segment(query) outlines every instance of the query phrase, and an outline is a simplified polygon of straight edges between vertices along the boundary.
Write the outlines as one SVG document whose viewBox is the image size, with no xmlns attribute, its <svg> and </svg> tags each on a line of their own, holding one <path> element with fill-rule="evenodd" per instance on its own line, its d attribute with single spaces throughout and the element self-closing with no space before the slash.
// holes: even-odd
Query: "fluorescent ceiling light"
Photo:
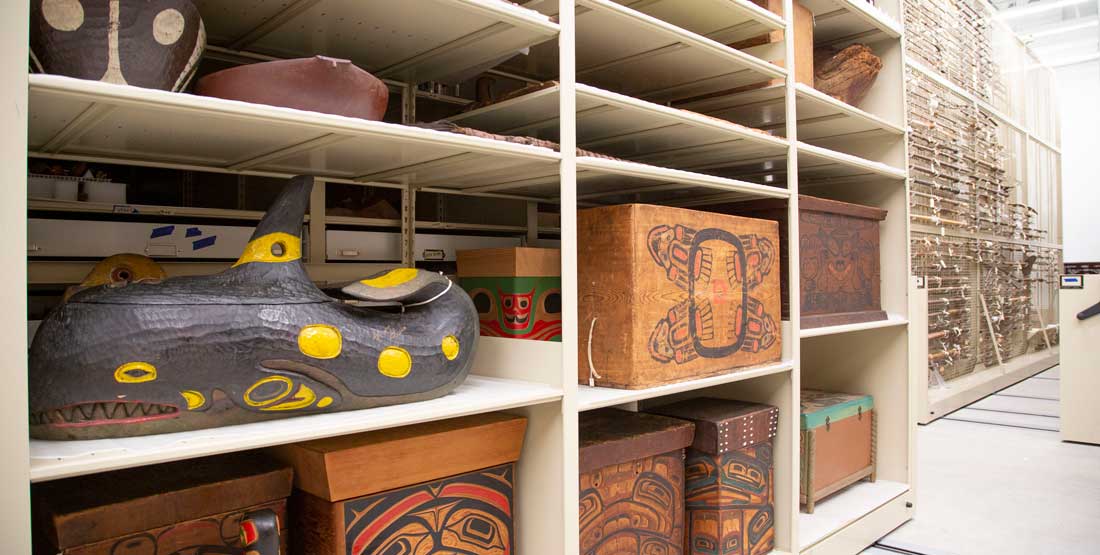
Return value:
<svg viewBox="0 0 1100 555">
<path fill-rule="evenodd" d="M 1093 20 L 1054 28 L 1026 35 L 1028 42 L 1032 40 L 1086 29 L 1100 25 L 1100 20 L 1094 19 Z"/>
<path fill-rule="evenodd" d="M 1058 0 L 1052 2 L 1037 4 L 1039 5 L 1029 6 L 1001 11 L 998 15 L 999 19 L 1006 20 L 1020 18 L 1052 10 L 1065 8 L 1093 1 L 1091 0 Z"/>
</svg>

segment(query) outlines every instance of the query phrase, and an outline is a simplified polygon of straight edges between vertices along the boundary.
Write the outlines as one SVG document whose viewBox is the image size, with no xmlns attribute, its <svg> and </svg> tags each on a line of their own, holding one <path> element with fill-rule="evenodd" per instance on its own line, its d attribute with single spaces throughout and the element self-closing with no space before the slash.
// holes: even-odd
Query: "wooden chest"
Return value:
<svg viewBox="0 0 1100 555">
<path fill-rule="evenodd" d="M 291 509 L 292 543 L 296 555 L 373 555 L 395 553 L 435 554 L 508 555 L 514 552 L 513 501 L 516 462 L 519 456 L 526 427 L 525 418 L 499 413 L 491 413 L 277 447 L 271 452 L 294 466 L 296 473 Z"/>
<path fill-rule="evenodd" d="M 801 328 L 805 329 L 886 319 L 888 315 L 881 309 L 879 223 L 887 217 L 887 211 L 872 207 L 800 195 L 799 202 Z M 786 200 L 761 200 L 717 206 L 713 209 L 723 212 L 770 219 L 779 222 L 782 268 L 783 316 L 789 315 L 786 240 L 788 230 Z"/>
<path fill-rule="evenodd" d="M 875 478 L 874 438 L 876 433 L 872 397 L 867 395 L 836 393 L 813 390 L 801 390 L 800 485 L 800 501 L 806 505 L 806 511 L 812 514 L 816 502 L 852 484 L 865 479 L 873 482 Z"/>
<path fill-rule="evenodd" d="M 578 211 L 579 382 L 606 387 L 637 389 L 729 372 L 737 368 L 780 360 L 779 232 L 774 222 L 676 208 L 631 204 Z"/>
<path fill-rule="evenodd" d="M 692 443 L 694 426 L 690 422 L 651 414 L 629 412 L 616 409 L 603 409 L 582 413 L 579 417 L 580 555 L 680 555 L 683 551 L 684 529 L 684 470 L 683 449 Z"/>
<path fill-rule="evenodd" d="M 562 307 L 560 250 L 536 248 L 498 248 L 458 251 L 457 256 L 459 283 L 471 296 L 479 314 L 481 336 L 556 341 L 561 341 L 561 313 Z"/>
<path fill-rule="evenodd" d="M 232 554 L 241 551 L 240 535 L 243 515 L 265 509 L 272 510 L 280 523 L 286 523 L 286 499 L 291 494 L 292 472 L 287 466 L 259 453 L 251 452 L 211 457 L 116 471 L 37 484 L 32 489 L 35 524 L 35 552 L 40 554 L 101 555 L 172 553 L 209 553 Z M 278 541 L 286 554 L 287 534 L 284 528 Z"/>
<path fill-rule="evenodd" d="M 686 537 L 685 551 L 692 555 L 766 555 L 774 549 L 775 539 L 774 530 L 773 439 L 777 432 L 778 410 L 775 406 L 735 401 L 705 398 L 694 399 L 650 409 L 649 412 L 692 421 L 695 425 L 695 435 L 685 463 Z"/>
</svg>

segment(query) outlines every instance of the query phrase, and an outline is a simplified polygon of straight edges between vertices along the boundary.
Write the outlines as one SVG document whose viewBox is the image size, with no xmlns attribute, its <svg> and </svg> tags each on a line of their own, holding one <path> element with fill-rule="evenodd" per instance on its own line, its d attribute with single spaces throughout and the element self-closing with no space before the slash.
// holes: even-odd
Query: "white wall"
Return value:
<svg viewBox="0 0 1100 555">
<path fill-rule="evenodd" d="M 1061 147 L 1062 151 L 1063 225 L 1064 260 L 1068 262 L 1100 262 L 1100 60 L 1087 63 L 1057 68 L 1062 130 Z"/>
</svg>

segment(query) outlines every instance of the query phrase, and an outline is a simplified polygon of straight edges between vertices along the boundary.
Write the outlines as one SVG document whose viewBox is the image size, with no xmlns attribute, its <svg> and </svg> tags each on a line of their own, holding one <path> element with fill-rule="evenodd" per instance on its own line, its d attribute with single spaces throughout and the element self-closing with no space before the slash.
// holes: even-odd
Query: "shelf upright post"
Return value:
<svg viewBox="0 0 1100 555">
<path fill-rule="evenodd" d="M 559 48 L 559 125 L 561 164 L 560 169 L 560 211 L 562 322 L 562 455 L 562 544 L 558 549 L 545 551 L 573 555 L 579 554 L 579 453 L 577 391 L 577 369 L 579 348 L 577 199 L 576 151 L 577 147 L 576 130 L 576 4 L 574 0 L 558 0 L 560 33 L 558 38 Z"/>
<path fill-rule="evenodd" d="M 5 386 L 0 390 L 0 440 L 4 447 L 0 467 L 0 503 L 4 516 L 0 520 L 0 537 L 4 538 L 5 553 L 30 553 L 29 452 L 27 429 L 28 400 L 27 377 L 27 288 L 26 238 L 27 160 L 28 90 L 27 72 L 29 7 L 27 2 L 5 2 L 0 12 L 3 16 L 1 39 L 4 54 L 0 60 L 0 97 L 5 98 L 5 109 L 0 112 L 0 123 L 10 131 L 0 137 L 4 163 L 0 167 L 5 185 L 0 191 L 0 220 L 4 224 L 5 240 L 0 247 L 0 258 L 6 268 L 0 293 L 0 305 L 5 333 L 0 336 L 3 358 L 0 366 Z"/>
<path fill-rule="evenodd" d="M 415 244 L 416 188 L 409 183 L 405 177 L 401 200 L 401 247 L 402 265 L 410 268 L 415 266 Z"/>
<path fill-rule="evenodd" d="M 777 548 L 795 553 L 799 550 L 798 531 L 800 464 L 799 442 L 800 432 L 798 413 L 800 405 L 801 373 L 800 302 L 799 207 L 796 89 L 794 0 L 783 0 L 783 10 L 786 29 L 784 33 L 784 56 L 787 72 L 785 82 L 785 135 L 788 140 L 787 165 L 787 187 L 790 193 L 787 222 L 788 281 L 789 333 L 784 339 L 786 345 L 784 357 L 789 357 L 793 365 L 791 373 L 789 404 L 791 408 L 789 417 L 781 421 L 787 441 L 777 445 L 776 458 L 785 457 L 789 470 L 789 481 L 781 477 L 778 484 L 787 483 L 790 489 L 781 498 L 782 488 L 777 491 L 776 501 L 776 536 Z"/>
<path fill-rule="evenodd" d="M 309 213 L 310 219 L 308 227 L 309 231 L 309 251 L 308 262 L 314 264 L 325 263 L 327 259 L 326 218 L 326 196 L 327 182 L 322 179 L 317 179 L 311 192 Z"/>
</svg>

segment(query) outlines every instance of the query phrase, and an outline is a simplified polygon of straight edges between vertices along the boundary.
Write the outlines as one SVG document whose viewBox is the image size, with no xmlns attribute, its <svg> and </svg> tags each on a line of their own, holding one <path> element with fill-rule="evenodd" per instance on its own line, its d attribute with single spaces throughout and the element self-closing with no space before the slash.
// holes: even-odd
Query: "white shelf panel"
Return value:
<svg viewBox="0 0 1100 555">
<path fill-rule="evenodd" d="M 490 184 L 501 185 L 498 190 L 509 190 L 508 182 L 535 176 L 557 175 L 560 156 L 551 149 L 400 125 L 319 113 L 48 75 L 30 75 L 29 147 L 31 156 L 103 159 L 126 163 L 281 176 L 309 174 L 337 182 L 399 184 L 404 179 L 411 184 L 452 192 Z"/>
<path fill-rule="evenodd" d="M 560 399 L 563 391 L 540 383 L 476 376 L 472 375 L 452 393 L 437 399 L 365 410 L 306 416 L 273 421 L 178 433 L 133 438 L 81 441 L 31 441 L 30 477 L 32 482 L 49 480 L 110 470 L 158 463 L 381 429 L 544 403 Z"/>
<path fill-rule="evenodd" d="M 517 54 L 521 49 L 550 40 L 558 35 L 560 27 L 547 16 L 503 0 L 403 0 L 399 1 L 329 0 L 294 2 L 282 0 L 251 0 L 247 2 L 226 2 L 222 0 L 195 0 L 204 20 L 210 44 L 237 50 L 251 51 L 282 58 L 296 58 L 319 54 L 348 59 L 381 78 L 390 78 L 412 83 L 454 79 L 456 72 L 472 73 Z"/>
<path fill-rule="evenodd" d="M 265 213 L 261 211 L 210 208 L 145 205 L 125 203 L 119 204 L 39 198 L 28 198 L 27 205 L 28 210 L 59 212 L 78 214 L 115 214 L 121 219 L 131 216 L 166 216 L 184 218 L 208 218 L 259 221 Z M 308 214 L 303 221 L 310 220 Z"/>
<path fill-rule="evenodd" d="M 576 87 L 577 143 L 579 147 L 620 158 L 644 162 L 651 165 L 683 169 L 694 166 L 730 164 L 738 160 L 761 158 L 785 159 L 788 142 L 784 139 L 730 122 L 683 110 L 663 106 L 579 83 Z M 558 136 L 560 85 L 548 88 L 456 116 L 450 120 L 462 125 L 496 133 L 526 135 L 557 141 Z"/>
<path fill-rule="evenodd" d="M 630 202 L 653 202 L 671 204 L 695 198 L 705 194 L 722 193 L 735 198 L 788 198 L 790 194 L 788 190 L 749 182 L 630 162 L 590 157 L 577 157 L 577 176 L 578 198 L 580 203 L 611 204 Z"/>
<path fill-rule="evenodd" d="M 662 102 L 705 94 L 785 77 L 784 69 L 716 41 L 608 0 L 578 0 L 576 43 L 577 81 L 652 101 Z"/>
<path fill-rule="evenodd" d="M 799 2 L 814 13 L 814 45 L 845 43 L 843 42 L 865 41 L 881 34 L 891 38 L 900 38 L 902 34 L 902 25 L 887 14 L 864 0 L 799 0 Z"/>
<path fill-rule="evenodd" d="M 882 320 L 833 326 L 827 326 L 815 328 L 802 329 L 800 333 L 800 338 L 816 337 L 856 332 L 868 330 L 907 325 L 909 320 L 899 315 L 893 314 L 888 314 L 888 319 Z"/>
<path fill-rule="evenodd" d="M 900 138 L 905 134 L 904 128 L 898 124 L 845 103 L 802 83 L 795 84 L 798 121 L 798 138 L 803 141 L 859 134 L 879 133 Z M 781 135 L 785 134 L 786 115 L 784 110 L 785 88 L 780 84 L 732 94 L 677 104 L 676 107 L 726 119 Z"/>
<path fill-rule="evenodd" d="M 906 179 L 907 171 L 883 163 L 871 161 L 855 156 L 800 142 L 797 146 L 798 150 L 799 180 L 801 186 L 808 186 L 847 183 L 858 183 L 888 181 L 900 181 Z"/>
<path fill-rule="evenodd" d="M 580 412 L 684 392 L 697 390 L 723 384 L 747 380 L 789 371 L 793 368 L 792 363 L 784 361 L 777 363 L 763 366 L 733 369 L 730 373 L 644 389 L 634 390 L 606 388 L 602 387 L 578 386 L 577 408 Z"/>
<path fill-rule="evenodd" d="M 785 29 L 785 22 L 781 16 L 754 4 L 747 0 L 615 0 L 616 2 L 676 26 L 725 44 L 761 35 L 773 31 Z"/>
<path fill-rule="evenodd" d="M 872 482 L 859 482 L 817 503 L 813 515 L 802 512 L 798 513 L 798 538 L 801 552 L 874 511 L 899 496 L 909 491 L 909 486 L 905 483 L 883 480 Z"/>
</svg>

